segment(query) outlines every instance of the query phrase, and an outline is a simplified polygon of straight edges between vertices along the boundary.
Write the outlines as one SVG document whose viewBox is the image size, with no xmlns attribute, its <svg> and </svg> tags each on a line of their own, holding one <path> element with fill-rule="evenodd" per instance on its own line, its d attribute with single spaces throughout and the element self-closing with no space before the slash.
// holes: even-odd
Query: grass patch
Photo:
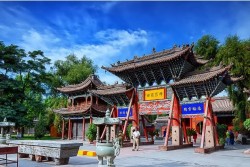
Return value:
<svg viewBox="0 0 250 167">
<path fill-rule="evenodd" d="M 30 135 L 27 134 L 23 134 L 25 135 L 21 138 L 17 140 L 36 140 L 33 134 L 28 134 Z M 58 137 L 52 137 L 48 134 L 46 135 L 40 139 L 36 139 L 39 140 L 57 140 L 62 138 Z M 11 135 L 11 139 L 16 139 L 16 135 Z"/>
</svg>

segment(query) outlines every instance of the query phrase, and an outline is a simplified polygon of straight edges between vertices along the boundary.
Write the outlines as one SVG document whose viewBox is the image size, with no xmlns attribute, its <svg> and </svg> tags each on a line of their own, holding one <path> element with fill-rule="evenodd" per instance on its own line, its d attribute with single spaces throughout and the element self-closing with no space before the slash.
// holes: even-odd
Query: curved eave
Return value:
<svg viewBox="0 0 250 167">
<path fill-rule="evenodd" d="M 62 93 L 68 94 L 77 92 L 82 91 L 87 91 L 87 89 L 93 85 L 95 85 L 97 87 L 103 85 L 103 83 L 97 78 L 93 79 L 90 77 L 89 76 L 86 80 L 79 84 L 70 85 L 60 88 L 55 88 Z"/>
<path fill-rule="evenodd" d="M 133 90 L 134 89 L 133 87 L 129 89 L 124 88 L 116 89 L 112 89 L 104 90 L 106 89 L 102 90 L 90 90 L 89 92 L 99 96 L 106 96 L 120 94 L 125 94 Z"/>
<path fill-rule="evenodd" d="M 169 85 L 172 87 L 177 87 L 181 86 L 197 84 L 206 82 L 216 77 L 221 75 L 226 72 L 231 68 L 231 64 L 230 66 L 225 67 L 218 70 L 213 71 L 201 72 L 193 75 L 191 74 L 186 77 L 185 77 L 182 79 L 171 84 Z"/>
<path fill-rule="evenodd" d="M 92 115 L 97 115 L 104 116 L 105 114 L 105 112 L 107 109 L 106 105 L 104 108 L 103 106 L 99 107 L 98 105 L 88 105 L 90 106 L 83 108 L 85 109 L 79 109 L 76 107 L 70 111 L 69 110 L 68 108 L 63 108 L 58 110 L 54 110 L 54 112 L 65 116 L 66 115 L 70 116 L 79 115 L 85 115 L 90 114 L 91 111 Z"/>
<path fill-rule="evenodd" d="M 190 46 L 183 49 L 183 50 L 172 53 L 167 53 L 169 52 L 165 51 L 158 53 L 157 57 L 153 55 L 145 56 L 148 58 L 141 57 L 143 58 L 134 59 L 133 61 L 129 61 L 132 63 L 122 63 L 118 65 L 111 67 L 106 67 L 102 66 L 103 69 L 108 71 L 112 73 L 124 72 L 125 71 L 137 68 L 145 67 L 145 66 L 157 64 L 164 62 L 172 61 L 179 58 L 180 57 L 186 55 L 186 53 L 192 51 L 192 47 L 194 46 Z"/>
</svg>

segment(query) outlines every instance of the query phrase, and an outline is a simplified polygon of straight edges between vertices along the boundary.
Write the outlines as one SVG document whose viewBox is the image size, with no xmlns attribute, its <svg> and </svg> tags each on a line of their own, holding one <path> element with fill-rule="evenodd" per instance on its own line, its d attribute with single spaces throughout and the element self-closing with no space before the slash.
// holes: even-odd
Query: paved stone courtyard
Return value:
<svg viewBox="0 0 250 167">
<path fill-rule="evenodd" d="M 117 167 L 152 167 L 150 166 L 159 167 L 249 167 L 250 163 L 250 154 L 243 154 L 243 151 L 250 148 L 250 145 L 241 145 L 237 144 L 233 146 L 225 146 L 225 149 L 220 151 L 214 152 L 210 154 L 202 154 L 194 153 L 194 148 L 190 148 L 178 150 L 166 151 L 159 151 L 158 146 L 163 144 L 163 141 L 156 141 L 156 145 L 140 146 L 140 151 L 132 151 L 130 147 L 122 148 L 119 156 L 115 159 L 115 163 Z M 68 165 L 61 165 L 64 167 L 97 167 L 97 158 L 95 157 L 77 156 L 79 157 L 71 157 Z M 32 161 L 28 159 L 19 159 L 19 167 L 54 167 L 55 165 L 50 162 L 45 162 L 39 163 Z M 83 144 L 90 149 L 94 150 L 95 146 L 91 146 L 86 143 Z M 9 164 L 8 167 L 15 167 L 17 164 Z M 14 159 L 17 156 L 13 155 L 9 156 Z"/>
</svg>

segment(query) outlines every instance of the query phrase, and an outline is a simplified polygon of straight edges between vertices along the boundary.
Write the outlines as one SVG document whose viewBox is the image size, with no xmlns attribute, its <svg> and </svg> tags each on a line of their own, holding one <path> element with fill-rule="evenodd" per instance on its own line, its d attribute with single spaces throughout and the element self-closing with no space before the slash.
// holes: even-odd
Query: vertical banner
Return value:
<svg viewBox="0 0 250 167">
<path fill-rule="evenodd" d="M 127 116 L 128 108 L 129 107 L 126 107 L 122 108 L 118 108 L 118 117 L 123 118 L 125 118 Z M 132 108 L 130 108 L 130 112 L 129 117 L 133 116 L 132 115 L 132 111 L 133 112 Z"/>
</svg>

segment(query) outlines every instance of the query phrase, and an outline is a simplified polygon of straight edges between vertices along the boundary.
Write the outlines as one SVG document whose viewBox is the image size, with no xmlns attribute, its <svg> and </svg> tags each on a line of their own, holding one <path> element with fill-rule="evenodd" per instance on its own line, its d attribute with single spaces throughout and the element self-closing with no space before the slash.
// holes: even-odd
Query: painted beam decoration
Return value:
<svg viewBox="0 0 250 167">
<path fill-rule="evenodd" d="M 163 100 L 161 101 L 148 101 L 140 102 L 139 105 L 139 114 L 142 115 L 154 115 L 165 114 L 169 114 L 171 102 L 171 100 Z"/>
<path fill-rule="evenodd" d="M 204 113 L 204 102 L 197 102 L 193 103 L 189 103 L 181 104 L 181 107 L 182 117 L 188 117 L 192 116 L 190 117 L 197 115 L 203 115 Z"/>
<path fill-rule="evenodd" d="M 157 89 L 152 89 L 144 90 L 144 101 L 160 100 L 166 99 L 166 88 L 159 88 Z"/>
<path fill-rule="evenodd" d="M 129 107 L 124 107 L 122 108 L 118 108 L 118 117 L 123 118 L 125 118 L 127 116 L 128 108 Z M 133 108 L 130 108 L 130 112 L 129 117 L 132 117 L 133 110 L 131 109 Z"/>
</svg>

